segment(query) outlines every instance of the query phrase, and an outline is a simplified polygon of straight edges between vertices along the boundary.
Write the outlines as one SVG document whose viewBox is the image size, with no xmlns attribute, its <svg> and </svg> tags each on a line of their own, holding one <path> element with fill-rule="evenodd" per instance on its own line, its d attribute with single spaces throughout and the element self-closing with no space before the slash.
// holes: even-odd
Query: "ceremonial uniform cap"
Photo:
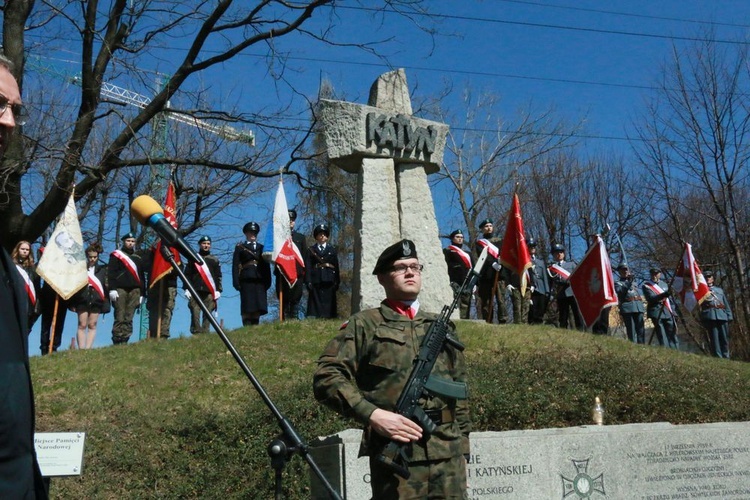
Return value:
<svg viewBox="0 0 750 500">
<path fill-rule="evenodd" d="M 408 239 L 404 239 L 386 248 L 381 254 L 378 259 L 375 267 L 372 273 L 374 275 L 380 274 L 388 271 L 395 261 L 405 259 L 418 258 L 416 248 L 414 242 Z"/>
<path fill-rule="evenodd" d="M 651 268 L 650 271 L 651 275 L 656 275 L 654 274 L 660 273 L 662 272 L 660 268 Z"/>
<path fill-rule="evenodd" d="M 449 238 L 452 239 L 456 236 L 459 235 L 463 236 L 463 233 L 461 229 L 456 229 L 450 233 Z"/>
<path fill-rule="evenodd" d="M 537 245 L 537 244 L 534 238 L 527 238 L 526 241 L 527 247 L 536 247 Z"/>
<path fill-rule="evenodd" d="M 488 224 L 493 224 L 493 222 L 491 219 L 487 218 L 486 218 L 479 223 L 478 227 L 481 228 Z"/>
<path fill-rule="evenodd" d="M 130 232 L 127 233 L 121 237 L 122 242 L 123 241 L 127 239 L 134 239 L 136 238 L 134 233 Z"/>
<path fill-rule="evenodd" d="M 260 230 L 260 226 L 255 222 L 247 222 L 243 227 L 243 233 L 247 233 L 249 232 L 253 233 L 258 234 Z"/>
<path fill-rule="evenodd" d="M 313 237 L 317 237 L 318 234 L 323 233 L 327 236 L 330 236 L 330 231 L 328 225 L 324 223 L 323 223 L 316 225 L 313 232 Z"/>
<path fill-rule="evenodd" d="M 706 270 L 703 274 L 706 279 L 710 277 L 714 277 L 714 275 L 713 271 L 709 270 Z"/>
<path fill-rule="evenodd" d="M 210 237 L 204 235 L 198 241 L 199 243 L 206 242 L 204 241 L 210 242 L 212 241 Z"/>
<path fill-rule="evenodd" d="M 291 221 L 295 221 L 297 217 L 297 213 L 295 209 L 289 209 L 288 211 L 289 217 Z"/>
<path fill-rule="evenodd" d="M 552 253 L 561 252 L 565 252 L 565 249 L 563 245 L 558 243 L 552 246 Z"/>
<path fill-rule="evenodd" d="M 618 270 L 623 269 L 629 269 L 629 267 L 627 263 L 625 262 L 621 262 L 617 267 Z"/>
</svg>

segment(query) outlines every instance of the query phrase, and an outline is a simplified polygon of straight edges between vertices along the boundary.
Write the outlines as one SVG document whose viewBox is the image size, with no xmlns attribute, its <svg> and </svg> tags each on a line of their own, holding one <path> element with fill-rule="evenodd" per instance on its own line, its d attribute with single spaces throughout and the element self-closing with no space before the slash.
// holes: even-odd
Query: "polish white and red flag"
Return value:
<svg viewBox="0 0 750 500">
<path fill-rule="evenodd" d="M 271 258 L 290 287 L 294 286 L 298 279 L 297 270 L 297 263 L 302 267 L 305 267 L 303 258 L 299 249 L 293 241 L 290 226 L 290 220 L 286 198 L 283 186 L 283 180 L 280 175 L 279 183 L 274 206 L 273 223 L 272 232 L 273 250 Z"/>
<path fill-rule="evenodd" d="M 572 292 L 586 326 L 591 327 L 599 317 L 603 309 L 617 305 L 618 301 L 615 289 L 610 260 L 604 242 L 597 234 L 595 243 L 591 246 L 581 262 L 570 275 L 569 280 Z"/>
<path fill-rule="evenodd" d="M 698 305 L 702 303 L 710 292 L 705 278 L 693 254 L 691 245 L 686 242 L 682 258 L 677 268 L 673 282 L 672 287 L 678 295 L 682 303 L 687 310 L 691 311 Z"/>
<path fill-rule="evenodd" d="M 520 277 L 520 286 L 521 296 L 525 295 L 527 284 L 527 275 L 526 270 L 531 268 L 532 264 L 530 254 L 526 242 L 518 195 L 514 193 L 512 205 L 509 215 L 505 233 L 500 252 L 500 263 L 507 268 L 511 270 Z"/>
</svg>

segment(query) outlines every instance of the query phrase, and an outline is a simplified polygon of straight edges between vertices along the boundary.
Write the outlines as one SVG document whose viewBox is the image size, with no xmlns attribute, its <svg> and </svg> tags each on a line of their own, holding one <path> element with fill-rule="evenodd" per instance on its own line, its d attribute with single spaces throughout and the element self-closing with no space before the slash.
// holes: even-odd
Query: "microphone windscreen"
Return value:
<svg viewBox="0 0 750 500">
<path fill-rule="evenodd" d="M 163 215 L 163 209 L 154 199 L 147 195 L 141 195 L 134 199 L 131 205 L 131 213 L 141 224 L 146 225 L 146 221 L 153 215 L 158 213 Z"/>
</svg>

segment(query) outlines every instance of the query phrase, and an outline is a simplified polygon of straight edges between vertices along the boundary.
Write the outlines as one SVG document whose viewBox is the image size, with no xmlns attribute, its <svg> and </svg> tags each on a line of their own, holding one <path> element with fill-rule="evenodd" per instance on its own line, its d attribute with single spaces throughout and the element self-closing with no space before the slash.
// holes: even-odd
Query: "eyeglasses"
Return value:
<svg viewBox="0 0 750 500">
<path fill-rule="evenodd" d="M 10 108 L 13 114 L 14 122 L 15 120 L 16 125 L 22 126 L 25 125 L 28 117 L 26 110 L 24 106 L 20 104 L 15 104 L 11 105 L 8 99 L 0 94 L 0 117 Z"/>
<path fill-rule="evenodd" d="M 424 268 L 424 266 L 420 264 L 413 264 L 409 265 L 396 265 L 391 267 L 391 272 L 396 275 L 406 274 L 408 271 L 414 274 L 421 274 Z"/>
</svg>

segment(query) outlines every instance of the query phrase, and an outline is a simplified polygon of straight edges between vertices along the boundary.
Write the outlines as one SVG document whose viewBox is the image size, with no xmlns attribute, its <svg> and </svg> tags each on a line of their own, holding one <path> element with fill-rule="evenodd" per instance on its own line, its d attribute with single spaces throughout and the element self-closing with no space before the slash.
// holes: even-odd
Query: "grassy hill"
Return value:
<svg viewBox="0 0 750 500">
<path fill-rule="evenodd" d="M 52 498 L 273 498 L 273 474 L 265 448 L 279 432 L 279 426 L 217 335 L 206 335 L 160 342 L 151 341 L 86 351 L 69 351 L 31 360 L 37 404 L 37 431 L 85 431 L 87 435 L 83 473 L 81 477 L 52 479 Z M 605 406 L 605 424 L 656 422 L 689 423 L 750 420 L 750 364 L 633 345 L 623 340 L 545 327 L 492 326 L 479 322 L 459 322 L 460 339 L 467 345 L 471 399 L 476 431 L 576 426 L 590 423 L 594 396 L 600 396 Z M 311 392 L 311 379 L 318 356 L 340 322 L 316 320 L 268 325 L 232 332 L 229 337 L 273 400 L 306 441 L 354 426 L 316 403 Z M 295 456 L 284 471 L 286 498 L 308 498 L 308 465 Z"/>
</svg>

